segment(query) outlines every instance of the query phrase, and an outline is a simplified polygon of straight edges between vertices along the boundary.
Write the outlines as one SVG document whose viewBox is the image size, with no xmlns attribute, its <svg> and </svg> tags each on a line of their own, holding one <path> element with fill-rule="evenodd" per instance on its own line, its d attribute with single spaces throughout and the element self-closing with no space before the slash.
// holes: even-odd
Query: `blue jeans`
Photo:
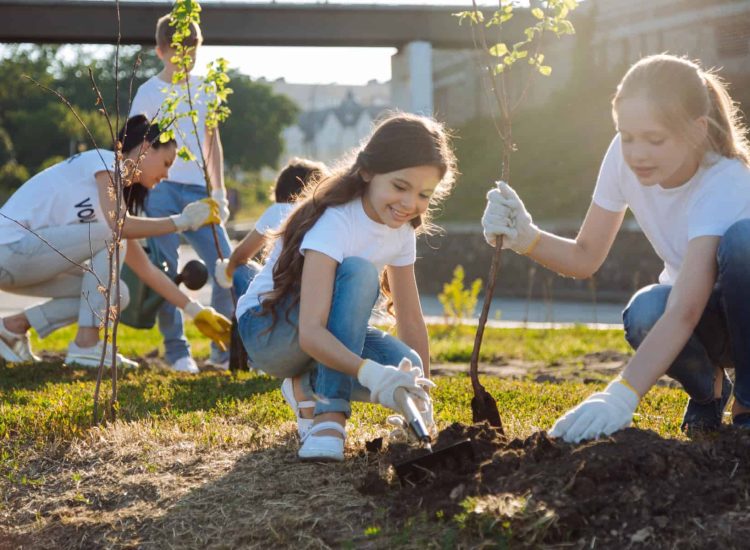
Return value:
<svg viewBox="0 0 750 550">
<path fill-rule="evenodd" d="M 180 213 L 187 204 L 194 201 L 207 198 L 206 187 L 163 180 L 148 194 L 145 206 L 145 214 L 150 217 L 164 217 Z M 213 281 L 214 266 L 218 256 L 210 226 L 205 226 L 195 231 L 186 231 L 182 234 L 206 265 L 213 285 L 212 291 L 211 306 L 217 311 L 229 318 L 233 316 L 234 306 L 230 290 L 222 288 Z M 190 347 L 184 333 L 182 311 L 166 301 L 160 308 L 158 317 L 159 327 L 164 339 L 166 360 L 171 363 L 190 355 Z M 170 276 L 174 276 L 177 271 L 180 234 L 173 233 L 153 238 L 167 262 Z M 226 231 L 223 226 L 216 226 L 219 244 L 225 258 L 230 256 L 231 249 Z M 211 350 L 211 360 L 215 362 L 225 362 L 228 358 L 228 352 L 222 352 L 212 343 Z"/>
<path fill-rule="evenodd" d="M 299 303 L 288 310 L 290 299 L 277 305 L 275 309 L 277 320 L 274 325 L 272 314 L 260 314 L 261 306 L 255 306 L 239 318 L 239 332 L 253 366 L 275 377 L 288 378 L 302 375 L 302 384 L 307 394 L 316 396 L 315 414 L 342 411 L 348 418 L 351 412 L 351 401 L 369 401 L 369 390 L 360 384 L 357 379 L 317 362 L 300 348 L 298 328 Z M 379 293 L 378 273 L 373 264 L 361 258 L 351 257 L 345 259 L 337 268 L 327 329 L 348 349 L 359 356 L 387 365 L 396 365 L 406 356 L 417 366 L 423 363 L 415 351 L 394 337 L 367 324 Z"/>
<path fill-rule="evenodd" d="M 706 403 L 714 399 L 714 379 L 717 368 L 734 367 L 735 371 L 734 395 L 738 402 L 745 406 L 750 406 L 750 218 L 733 224 L 721 238 L 717 253 L 718 274 L 716 283 L 702 316 L 692 335 L 667 372 L 670 377 L 680 382 L 692 399 L 699 403 Z M 623 312 L 625 335 L 631 346 L 636 350 L 665 310 L 668 297 L 672 287 L 668 285 L 656 284 L 641 289 L 633 296 Z"/>
<path fill-rule="evenodd" d="M 259 270 L 253 265 L 243 264 L 244 265 L 237 266 L 233 274 L 233 286 L 235 295 L 238 299 L 245 294 L 250 284 L 258 274 Z"/>
</svg>

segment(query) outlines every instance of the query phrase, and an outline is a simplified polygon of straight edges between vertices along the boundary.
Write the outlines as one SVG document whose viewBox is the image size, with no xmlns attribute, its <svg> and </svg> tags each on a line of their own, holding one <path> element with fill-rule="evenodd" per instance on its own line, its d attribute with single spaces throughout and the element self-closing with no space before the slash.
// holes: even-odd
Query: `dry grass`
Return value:
<svg viewBox="0 0 750 550">
<path fill-rule="evenodd" d="M 104 429 L 94 428 L 84 440 L 74 442 L 60 457 L 38 456 L 29 464 L 28 472 L 44 483 L 15 485 L 4 496 L 4 508 L 0 517 L 14 543 L 25 547 L 44 548 L 134 547 L 145 548 L 246 548 L 274 546 L 312 548 L 327 548 L 362 537 L 363 516 L 374 515 L 373 502 L 356 491 L 368 461 L 362 450 L 364 437 L 349 440 L 350 458 L 342 464 L 303 464 L 296 459 L 297 440 L 290 422 L 278 428 L 255 428 L 227 423 L 218 430 L 231 432 L 232 445 L 213 447 L 196 445 L 195 434 L 184 432 L 177 427 L 156 429 L 147 422 L 117 422 Z"/>
</svg>

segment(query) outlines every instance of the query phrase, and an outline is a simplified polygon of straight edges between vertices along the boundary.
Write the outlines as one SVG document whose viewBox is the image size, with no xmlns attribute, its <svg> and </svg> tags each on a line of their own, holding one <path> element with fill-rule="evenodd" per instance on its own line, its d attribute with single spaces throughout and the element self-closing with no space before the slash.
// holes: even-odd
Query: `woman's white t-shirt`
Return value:
<svg viewBox="0 0 750 550">
<path fill-rule="evenodd" d="M 416 235 L 413 227 L 408 223 L 395 229 L 374 221 L 365 214 L 361 199 L 358 198 L 345 204 L 327 208 L 318 220 L 305 235 L 300 246 L 300 253 L 304 254 L 306 250 L 314 250 L 327 255 L 339 263 L 349 257 L 360 257 L 373 263 L 379 274 L 386 265 L 397 267 L 412 265 L 416 259 Z M 264 294 L 273 289 L 273 270 L 281 251 L 282 244 L 280 238 L 275 244 L 269 259 L 239 301 L 236 310 L 237 318 L 241 317 L 246 311 L 260 304 Z"/>
<path fill-rule="evenodd" d="M 55 227 L 83 223 L 106 222 L 100 203 L 95 174 L 113 169 L 116 157 L 112 151 L 100 149 L 91 149 L 54 165 L 35 175 L 21 186 L 2 207 L 0 211 L 5 216 L 0 216 L 0 244 L 14 243 L 30 233 L 25 228 L 35 231 L 49 227 Z"/>
<path fill-rule="evenodd" d="M 739 160 L 709 154 L 695 175 L 683 185 L 673 188 L 664 188 L 659 185 L 643 186 L 625 161 L 622 152 L 619 133 L 612 142 L 602 163 L 593 197 L 594 203 L 607 210 L 621 212 L 629 207 L 641 228 L 665 266 L 658 280 L 663 284 L 674 284 L 682 264 L 690 240 L 703 236 L 722 236 L 729 227 L 737 221 L 750 217 L 750 169 Z"/>
</svg>

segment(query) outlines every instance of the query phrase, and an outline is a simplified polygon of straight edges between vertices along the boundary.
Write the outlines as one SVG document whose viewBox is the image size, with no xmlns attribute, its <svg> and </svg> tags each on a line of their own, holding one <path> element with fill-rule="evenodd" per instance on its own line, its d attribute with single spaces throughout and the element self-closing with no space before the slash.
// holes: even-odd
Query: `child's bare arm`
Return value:
<svg viewBox="0 0 750 550">
<path fill-rule="evenodd" d="M 693 238 L 689 243 L 682 267 L 669 295 L 665 311 L 650 331 L 623 372 L 623 376 L 633 385 L 640 395 L 644 395 L 666 371 L 683 348 L 700 320 L 715 284 L 717 275 L 716 254 L 720 238 L 711 236 Z"/>
<path fill-rule="evenodd" d="M 414 271 L 414 264 L 407 266 L 397 267 L 391 266 L 387 267 L 388 278 L 395 309 L 398 335 L 401 340 L 416 351 L 422 360 L 425 374 L 429 378 L 430 362 L 428 335 L 419 298 Z"/>
<path fill-rule="evenodd" d="M 238 266 L 246 263 L 256 255 L 262 248 L 265 243 L 265 236 L 254 230 L 245 236 L 233 251 L 230 257 L 226 270 L 228 276 L 231 277 Z"/>
<path fill-rule="evenodd" d="M 211 182 L 212 190 L 225 189 L 224 176 L 223 170 L 224 164 L 224 160 L 223 149 L 220 137 L 219 129 L 218 127 L 212 130 L 206 129 L 205 143 L 207 144 L 207 169 Z"/>
</svg>

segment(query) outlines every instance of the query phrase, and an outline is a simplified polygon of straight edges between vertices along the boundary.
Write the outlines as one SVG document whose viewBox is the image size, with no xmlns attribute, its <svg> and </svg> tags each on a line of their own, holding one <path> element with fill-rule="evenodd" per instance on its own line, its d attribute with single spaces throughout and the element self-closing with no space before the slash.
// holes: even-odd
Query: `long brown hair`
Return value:
<svg viewBox="0 0 750 550">
<path fill-rule="evenodd" d="M 700 153 L 711 151 L 727 158 L 737 158 L 750 167 L 750 148 L 739 108 L 730 96 L 722 79 L 713 72 L 702 69 L 699 64 L 682 57 L 665 54 L 646 56 L 633 65 L 622 79 L 612 102 L 613 118 L 617 121 L 617 107 L 623 99 L 643 94 L 652 104 L 665 127 L 674 132 L 689 136 L 687 129 L 690 122 L 704 115 L 709 123 L 705 142 L 694 144 Z"/>
<path fill-rule="evenodd" d="M 361 175 L 362 171 L 372 174 L 384 174 L 412 167 L 431 165 L 439 169 L 441 180 L 433 194 L 430 202 L 431 208 L 449 194 L 456 172 L 456 161 L 446 132 L 441 124 L 432 119 L 416 115 L 399 113 L 389 116 L 377 125 L 367 142 L 358 152 L 354 160 L 344 164 L 328 176 L 307 186 L 298 201 L 298 205 L 294 212 L 287 220 L 279 236 L 282 240 L 282 250 L 273 271 L 274 289 L 266 294 L 262 304 L 262 314 L 271 313 L 276 322 L 275 306 L 288 297 L 292 298 L 287 313 L 299 302 L 302 270 L 304 261 L 299 249 L 305 234 L 312 228 L 328 207 L 345 204 L 364 195 L 369 185 Z M 424 214 L 412 220 L 411 225 L 420 232 L 430 231 L 431 227 L 429 223 L 430 210 Z M 380 282 L 384 293 L 389 294 L 387 279 Z"/>
</svg>

